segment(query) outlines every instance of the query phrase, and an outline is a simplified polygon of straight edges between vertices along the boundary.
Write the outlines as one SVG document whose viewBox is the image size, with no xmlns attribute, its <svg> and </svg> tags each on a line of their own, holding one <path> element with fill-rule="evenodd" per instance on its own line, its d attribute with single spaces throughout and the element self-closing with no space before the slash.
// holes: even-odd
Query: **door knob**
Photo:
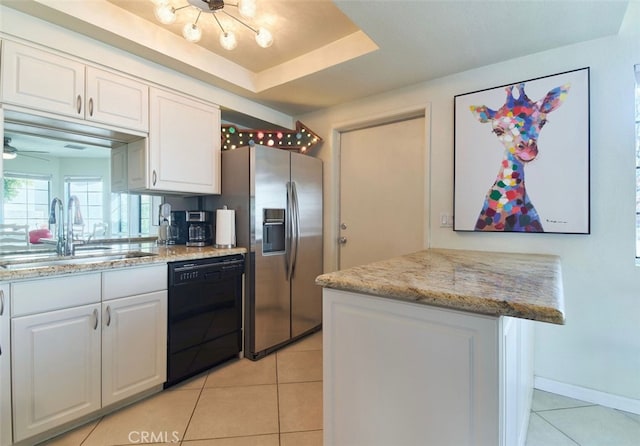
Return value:
<svg viewBox="0 0 640 446">
<path fill-rule="evenodd" d="M 338 240 L 339 244 L 346 244 L 347 242 L 347 238 L 345 237 L 340 237 Z"/>
</svg>

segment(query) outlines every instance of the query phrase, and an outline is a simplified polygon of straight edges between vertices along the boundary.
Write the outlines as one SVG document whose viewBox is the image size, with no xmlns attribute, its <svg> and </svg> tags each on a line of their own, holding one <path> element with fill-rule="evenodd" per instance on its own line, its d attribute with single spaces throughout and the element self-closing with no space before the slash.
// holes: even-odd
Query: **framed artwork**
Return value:
<svg viewBox="0 0 640 446">
<path fill-rule="evenodd" d="M 456 95 L 454 101 L 454 230 L 458 231 L 590 234 L 589 87 L 589 67 L 464 94 Z"/>
</svg>

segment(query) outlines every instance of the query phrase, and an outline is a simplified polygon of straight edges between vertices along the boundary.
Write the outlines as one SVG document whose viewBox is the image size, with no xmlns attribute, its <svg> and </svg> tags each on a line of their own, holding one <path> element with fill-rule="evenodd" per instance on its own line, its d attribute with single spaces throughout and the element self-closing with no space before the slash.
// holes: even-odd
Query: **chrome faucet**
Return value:
<svg viewBox="0 0 640 446">
<path fill-rule="evenodd" d="M 64 255 L 64 239 L 63 202 L 57 197 L 52 200 L 50 209 L 49 224 L 56 224 L 57 233 L 56 246 L 56 253 L 59 255 Z M 58 208 L 58 217 L 56 220 L 56 203 Z"/>
<path fill-rule="evenodd" d="M 67 235 L 65 239 L 64 248 L 64 255 L 74 255 L 75 246 L 73 242 L 73 225 L 79 225 L 83 224 L 83 220 L 80 208 L 79 198 L 73 194 L 69 199 L 67 206 Z M 75 209 L 75 213 L 72 214 L 72 209 Z M 71 219 L 73 214 L 73 220 Z"/>
</svg>

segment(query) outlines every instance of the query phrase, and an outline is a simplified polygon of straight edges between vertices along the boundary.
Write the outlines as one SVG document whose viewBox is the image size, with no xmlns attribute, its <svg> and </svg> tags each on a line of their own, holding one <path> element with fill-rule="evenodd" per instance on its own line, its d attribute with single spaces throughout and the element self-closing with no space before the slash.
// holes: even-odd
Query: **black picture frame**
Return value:
<svg viewBox="0 0 640 446">
<path fill-rule="evenodd" d="M 552 75 L 531 79 L 454 96 L 454 231 L 590 234 L 590 129 L 589 66 Z"/>
</svg>

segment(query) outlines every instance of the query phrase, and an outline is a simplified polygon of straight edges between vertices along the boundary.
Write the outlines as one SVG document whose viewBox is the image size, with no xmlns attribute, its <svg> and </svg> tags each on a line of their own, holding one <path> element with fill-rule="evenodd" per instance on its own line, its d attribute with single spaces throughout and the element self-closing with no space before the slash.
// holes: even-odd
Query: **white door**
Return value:
<svg viewBox="0 0 640 446">
<path fill-rule="evenodd" d="M 79 418 L 101 408 L 100 385 L 100 304 L 94 304 L 16 318 L 12 319 L 12 378 L 14 440 L 18 441 Z"/>
<path fill-rule="evenodd" d="M 167 297 L 167 290 L 113 300 L 103 303 L 103 337 L 102 341 L 103 369 L 102 402 L 105 406 L 163 383 L 166 379 Z"/>
<path fill-rule="evenodd" d="M 342 269 L 420 250 L 425 247 L 425 149 L 425 117 L 413 119 L 342 133 L 340 153 L 340 213 L 339 268 Z"/>
</svg>

